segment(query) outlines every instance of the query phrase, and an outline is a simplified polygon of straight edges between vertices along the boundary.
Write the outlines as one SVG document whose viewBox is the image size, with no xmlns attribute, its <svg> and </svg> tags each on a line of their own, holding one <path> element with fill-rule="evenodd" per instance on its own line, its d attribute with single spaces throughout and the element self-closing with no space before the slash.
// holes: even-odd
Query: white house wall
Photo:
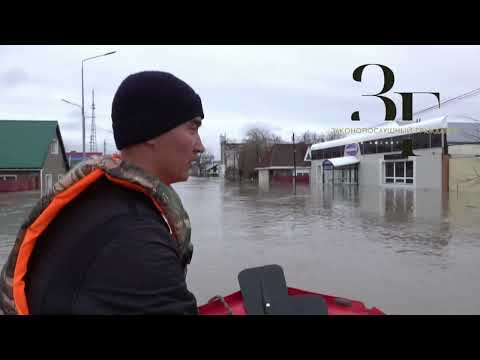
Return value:
<svg viewBox="0 0 480 360">
<path fill-rule="evenodd" d="M 414 170 L 416 187 L 426 189 L 435 189 L 442 190 L 442 152 L 441 148 L 433 148 L 431 149 L 423 149 L 421 150 L 417 149 L 413 150 L 414 153 L 420 155 L 415 158 Z"/>
</svg>

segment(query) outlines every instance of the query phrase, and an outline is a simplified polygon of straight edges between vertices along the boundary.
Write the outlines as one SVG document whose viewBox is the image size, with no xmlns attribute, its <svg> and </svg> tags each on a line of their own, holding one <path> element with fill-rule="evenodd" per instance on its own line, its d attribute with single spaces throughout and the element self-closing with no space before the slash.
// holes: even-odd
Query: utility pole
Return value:
<svg viewBox="0 0 480 360">
<path fill-rule="evenodd" d="M 294 194 L 296 194 L 296 154 L 295 141 L 295 137 L 294 132 L 292 136 L 293 148 L 293 161 L 294 169 L 293 180 L 294 190 Z"/>
<path fill-rule="evenodd" d="M 94 91 L 92 88 L 92 109 L 91 126 L 90 145 L 90 152 L 96 152 L 97 150 L 96 132 L 95 117 L 95 110 L 94 95 Z"/>
<path fill-rule="evenodd" d="M 116 51 L 112 51 L 114 52 L 109 52 L 104 54 L 91 57 L 82 60 L 81 76 L 82 94 L 82 103 L 81 107 L 82 115 L 82 160 L 85 160 L 85 119 L 84 98 L 84 63 L 87 61 L 116 53 Z"/>
<path fill-rule="evenodd" d="M 85 118 L 84 99 L 84 60 L 82 60 L 81 76 L 82 96 L 82 102 L 81 106 L 82 116 L 82 161 L 86 160 L 85 159 Z"/>
<path fill-rule="evenodd" d="M 237 172 L 235 160 L 236 160 L 236 154 L 234 150 L 233 153 L 233 157 L 234 163 L 233 168 L 234 172 L 233 170 L 234 174 L 234 180 L 236 180 L 236 172 Z"/>
</svg>

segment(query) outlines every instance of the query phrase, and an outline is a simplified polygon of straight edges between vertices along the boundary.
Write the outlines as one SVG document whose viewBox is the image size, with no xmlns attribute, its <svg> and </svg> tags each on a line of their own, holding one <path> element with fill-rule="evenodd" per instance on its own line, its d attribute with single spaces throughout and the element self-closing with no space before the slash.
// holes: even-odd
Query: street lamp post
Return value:
<svg viewBox="0 0 480 360">
<path fill-rule="evenodd" d="M 82 156 L 82 160 L 85 160 L 85 122 L 84 101 L 84 62 L 97 58 L 109 55 L 116 53 L 116 51 L 112 51 L 114 52 L 110 52 L 92 57 L 87 58 L 82 60 L 81 76 L 82 90 L 82 102 L 81 106 L 82 116 L 82 149 L 83 153 Z"/>
<path fill-rule="evenodd" d="M 72 105 L 79 107 L 81 110 L 82 106 L 73 102 L 69 101 L 65 99 L 61 99 L 61 101 L 65 102 Z"/>
</svg>

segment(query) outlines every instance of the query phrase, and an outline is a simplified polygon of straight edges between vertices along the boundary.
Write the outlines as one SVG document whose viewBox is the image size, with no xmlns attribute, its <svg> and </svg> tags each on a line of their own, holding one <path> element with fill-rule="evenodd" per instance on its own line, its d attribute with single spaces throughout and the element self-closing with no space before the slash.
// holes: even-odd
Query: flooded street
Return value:
<svg viewBox="0 0 480 360">
<path fill-rule="evenodd" d="M 182 197 L 192 222 L 195 251 L 188 277 L 190 286 L 200 302 L 206 302 L 212 295 L 229 293 L 238 289 L 237 273 L 244 268 L 272 263 L 283 265 L 288 285 L 361 300 L 370 306 L 378 306 L 388 313 L 399 314 L 480 314 L 480 283 L 477 278 L 480 271 L 480 199 L 471 196 L 459 197 L 455 193 L 443 201 L 441 193 L 432 191 L 346 187 L 326 188 L 312 191 L 309 186 L 297 187 L 297 194 L 293 196 L 291 186 L 271 186 L 269 191 L 258 190 L 257 186 L 225 184 L 219 179 L 196 179 L 175 186 Z"/>
<path fill-rule="evenodd" d="M 225 294 L 238 290 L 237 275 L 243 268 L 275 263 L 283 266 L 289 286 L 363 301 L 368 306 L 376 306 L 391 314 L 480 314 L 480 283 L 478 279 L 480 268 L 480 196 L 476 194 L 461 194 L 451 193 L 446 197 L 436 191 L 370 188 L 351 186 L 342 186 L 313 189 L 306 185 L 298 186 L 295 195 L 289 185 L 272 186 L 268 189 L 261 189 L 251 184 L 229 184 L 218 178 L 191 178 L 188 182 L 174 185 L 182 199 L 192 224 L 192 240 L 195 249 L 188 275 L 189 286 L 200 304 L 217 294 Z M 4 262 L 22 220 L 38 198 L 38 193 L 0 193 L 0 265 Z"/>
<path fill-rule="evenodd" d="M 5 193 L 0 193 L 0 264 L 3 265 L 15 240 L 19 227 L 31 209 L 39 198 L 39 192 L 31 192 L 30 191 L 13 193 L 9 192 Z"/>
</svg>

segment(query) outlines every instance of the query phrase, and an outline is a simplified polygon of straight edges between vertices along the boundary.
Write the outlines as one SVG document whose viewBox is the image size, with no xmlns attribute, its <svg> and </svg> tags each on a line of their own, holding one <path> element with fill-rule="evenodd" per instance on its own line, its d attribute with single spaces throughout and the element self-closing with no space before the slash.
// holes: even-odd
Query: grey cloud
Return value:
<svg viewBox="0 0 480 360">
<path fill-rule="evenodd" d="M 8 88 L 13 88 L 18 86 L 22 84 L 34 81 L 35 80 L 24 71 L 20 69 L 16 68 L 17 69 L 12 69 L 0 75 L 0 83 Z"/>
<path fill-rule="evenodd" d="M 81 111 L 79 107 L 78 109 L 70 110 L 70 111 L 66 113 L 66 117 L 71 118 L 80 118 L 81 116 Z"/>
<path fill-rule="evenodd" d="M 371 68 L 360 83 L 353 81 L 352 72 L 358 66 L 368 63 L 378 63 L 388 65 L 395 72 L 395 84 L 389 95 L 397 105 L 397 113 L 401 113 L 401 96 L 392 94 L 396 91 L 439 91 L 443 100 L 480 87 L 480 72 L 476 69 L 480 58 L 480 46 L 251 46 L 27 46 L 0 48 L 1 69 L 11 70 L 0 74 L 0 117 L 15 115 L 34 119 L 49 118 L 65 120 L 65 132 L 78 140 L 81 129 L 79 110 L 59 101 L 61 97 L 81 103 L 81 59 L 114 50 L 119 52 L 115 55 L 88 62 L 85 69 L 85 95 L 86 115 L 90 115 L 91 89 L 95 89 L 98 136 L 112 136 L 99 128 L 110 129 L 110 106 L 117 86 L 130 73 L 146 69 L 159 69 L 172 72 L 192 85 L 202 97 L 206 118 L 203 126 L 209 146 L 218 146 L 218 135 L 224 132 L 239 137 L 246 126 L 253 123 L 265 123 L 277 132 L 283 133 L 339 126 L 351 126 L 350 113 L 360 110 L 361 118 L 360 126 L 371 126 L 382 122 L 386 111 L 381 100 L 362 96 L 380 91 L 382 84 L 381 70 Z M 413 98 L 414 111 L 433 105 L 435 100 L 425 95 Z M 472 105 L 463 102 L 462 111 L 475 114 L 480 97 L 472 100 Z M 87 121 L 87 132 L 88 137 L 90 121 Z"/>
<path fill-rule="evenodd" d="M 60 123 L 60 127 L 62 132 L 76 132 L 81 131 L 81 123 L 80 121 L 74 122 L 76 121 L 61 121 Z"/>
</svg>

